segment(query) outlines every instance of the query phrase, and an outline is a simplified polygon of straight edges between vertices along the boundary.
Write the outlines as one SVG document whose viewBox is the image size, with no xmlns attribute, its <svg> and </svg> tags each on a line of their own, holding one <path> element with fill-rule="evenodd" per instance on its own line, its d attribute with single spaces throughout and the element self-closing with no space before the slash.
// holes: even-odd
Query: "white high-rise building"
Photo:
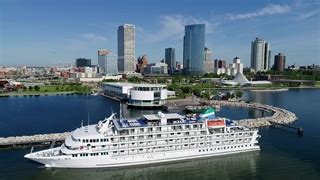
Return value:
<svg viewBox="0 0 320 180">
<path fill-rule="evenodd" d="M 131 73 L 135 71 L 135 26 L 131 24 L 125 24 L 118 27 L 118 72 L 121 73 Z"/>
<path fill-rule="evenodd" d="M 232 64 L 231 62 L 228 66 L 229 67 L 223 67 L 215 69 L 214 70 L 215 73 L 220 74 L 226 74 L 230 76 L 235 76 L 238 74 L 236 73 L 241 73 L 242 75 L 243 71 L 243 63 L 241 63 L 241 61 L 239 57 L 235 57 Z"/>
<path fill-rule="evenodd" d="M 257 38 L 252 42 L 251 47 L 251 68 L 255 70 L 256 72 L 261 71 L 268 71 L 270 68 L 270 59 L 271 55 L 270 46 L 265 40 L 258 38 Z"/>
<path fill-rule="evenodd" d="M 212 52 L 209 48 L 205 47 L 204 50 L 204 73 L 212 73 L 214 70 L 214 62 L 212 56 L 213 58 L 213 54 Z"/>
<path fill-rule="evenodd" d="M 117 61 L 116 56 L 113 56 L 109 50 L 105 49 L 99 49 L 98 52 L 98 58 L 99 72 L 102 73 L 110 75 L 114 75 L 117 74 L 118 71 L 117 66 Z"/>
</svg>

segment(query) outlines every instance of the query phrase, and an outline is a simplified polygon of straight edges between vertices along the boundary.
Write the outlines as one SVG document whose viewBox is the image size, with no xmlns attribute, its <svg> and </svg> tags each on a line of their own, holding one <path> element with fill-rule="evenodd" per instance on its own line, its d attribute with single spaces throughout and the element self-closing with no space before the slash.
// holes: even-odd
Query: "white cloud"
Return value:
<svg viewBox="0 0 320 180">
<path fill-rule="evenodd" d="M 246 19 L 263 16 L 279 14 L 283 14 L 288 13 L 291 9 L 292 8 L 288 5 L 270 4 L 258 10 L 257 11 L 240 14 L 237 14 L 233 15 L 233 14 L 228 15 L 228 19 L 232 21 Z"/>
<path fill-rule="evenodd" d="M 107 41 L 107 38 L 104 37 L 93 33 L 82 33 L 84 34 L 80 34 L 80 38 L 81 37 L 84 39 L 92 42 L 95 43 L 106 41 Z"/>
<path fill-rule="evenodd" d="M 148 34 L 146 39 L 150 42 L 156 42 L 171 38 L 177 38 L 181 39 L 184 31 L 185 25 L 190 24 L 206 24 L 206 32 L 209 33 L 213 32 L 214 26 L 208 20 L 201 18 L 196 18 L 191 16 L 175 15 L 165 15 L 167 16 L 162 16 L 160 19 L 160 26 L 158 31 L 154 32 Z"/>
<path fill-rule="evenodd" d="M 214 32 L 217 27 L 222 24 L 232 21 L 236 21 L 241 20 L 258 17 L 261 17 L 269 15 L 284 14 L 290 12 L 292 8 L 288 5 L 272 4 L 268 5 L 255 11 L 241 14 L 232 14 L 216 15 L 206 19 L 204 18 L 199 18 L 191 16 L 175 15 L 168 15 L 160 17 L 160 26 L 158 31 L 154 32 L 149 32 L 146 39 L 150 42 L 156 42 L 165 40 L 171 38 L 177 38 L 177 37 L 181 39 L 183 35 L 185 25 L 190 24 L 197 24 L 201 23 L 206 24 L 206 33 L 210 33 Z"/>
<path fill-rule="evenodd" d="M 301 14 L 297 17 L 297 20 L 302 21 L 300 20 L 305 20 L 315 16 L 319 14 L 320 11 L 317 9 L 315 10 Z"/>
</svg>

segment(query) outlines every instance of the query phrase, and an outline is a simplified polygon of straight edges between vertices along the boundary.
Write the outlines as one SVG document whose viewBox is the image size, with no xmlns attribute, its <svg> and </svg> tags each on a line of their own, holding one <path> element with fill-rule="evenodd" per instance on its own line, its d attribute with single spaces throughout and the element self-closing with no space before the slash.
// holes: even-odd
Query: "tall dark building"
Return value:
<svg viewBox="0 0 320 180">
<path fill-rule="evenodd" d="M 273 69 L 277 71 L 284 71 L 285 68 L 286 56 L 280 53 L 277 54 L 279 55 L 275 55 L 274 60 L 274 65 Z"/>
<path fill-rule="evenodd" d="M 214 69 L 217 69 L 218 67 L 218 59 L 215 59 L 214 62 Z"/>
<path fill-rule="evenodd" d="M 192 74 L 203 74 L 204 70 L 204 57 L 205 35 L 205 24 L 192 24 L 194 25 L 189 25 L 185 26 L 185 32 L 183 44 L 183 68 L 185 72 L 185 73 Z"/>
<path fill-rule="evenodd" d="M 76 67 L 90 67 L 91 65 L 91 59 L 82 58 L 78 58 L 77 60 L 76 58 Z"/>
<path fill-rule="evenodd" d="M 176 66 L 175 62 L 176 64 L 175 59 L 175 48 L 166 48 L 165 51 L 165 62 L 168 66 L 169 72 L 170 74 L 174 74 L 173 73 L 176 67 L 175 64 Z"/>
<path fill-rule="evenodd" d="M 218 68 L 226 68 L 226 61 L 224 60 L 219 60 L 218 63 Z"/>
</svg>

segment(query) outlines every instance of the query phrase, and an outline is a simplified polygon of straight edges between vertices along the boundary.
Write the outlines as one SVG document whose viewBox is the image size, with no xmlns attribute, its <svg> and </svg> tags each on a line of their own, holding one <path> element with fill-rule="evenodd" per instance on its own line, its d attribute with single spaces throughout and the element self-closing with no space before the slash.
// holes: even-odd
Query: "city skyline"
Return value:
<svg viewBox="0 0 320 180">
<path fill-rule="evenodd" d="M 106 2 L 98 0 L 93 3 L 86 1 L 80 1 L 76 3 L 60 1 L 43 1 L 34 0 L 26 2 L 20 1 L 9 1 L 3 0 L 1 4 L 0 39 L 1 44 L 0 51 L 0 65 L 33 65 L 48 66 L 57 63 L 72 64 L 77 57 L 84 57 L 92 60 L 93 65 L 98 63 L 96 53 L 98 48 L 105 48 L 116 54 L 117 50 L 117 26 L 128 23 L 136 25 L 136 46 L 135 61 L 139 55 L 147 54 L 151 62 L 158 62 L 164 58 L 164 49 L 168 47 L 176 48 L 176 61 L 182 62 L 184 26 L 189 24 L 204 23 L 206 27 L 206 46 L 214 52 L 214 59 L 226 59 L 230 62 L 236 55 L 241 58 L 246 67 L 250 66 L 251 42 L 255 37 L 260 37 L 270 43 L 272 47 L 272 57 L 280 52 L 286 54 L 286 64 L 317 64 L 320 58 L 319 9 L 320 3 L 316 1 L 310 1 L 306 2 L 285 0 L 280 3 L 267 1 L 252 2 L 248 1 L 234 2 L 229 1 L 223 2 L 199 1 L 197 7 L 191 5 L 195 3 L 191 1 L 166 3 L 162 1 L 151 2 L 138 0 L 133 2 L 129 1 L 119 1 Z M 104 8 L 111 5 L 113 8 Z M 124 2 L 127 6 L 122 6 Z"/>
</svg>

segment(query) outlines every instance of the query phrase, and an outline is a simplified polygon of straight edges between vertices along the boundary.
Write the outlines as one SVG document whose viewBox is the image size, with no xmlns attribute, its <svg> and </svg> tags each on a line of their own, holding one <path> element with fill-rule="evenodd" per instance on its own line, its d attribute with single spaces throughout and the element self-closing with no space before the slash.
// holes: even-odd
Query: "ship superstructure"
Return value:
<svg viewBox="0 0 320 180">
<path fill-rule="evenodd" d="M 208 109 L 203 114 L 186 116 L 175 113 L 169 113 L 165 114 L 160 112 L 156 114 L 144 115 L 140 118 L 136 119 L 116 119 L 114 113 L 108 118 L 94 125 L 85 126 L 78 128 L 71 133 L 60 147 L 50 149 L 31 153 L 24 156 L 27 158 L 45 165 L 47 167 L 76 168 L 118 167 L 177 161 L 243 152 L 259 150 L 258 139 L 258 130 L 235 125 L 233 122 L 224 118 L 216 118 L 214 114 L 214 109 Z"/>
</svg>

